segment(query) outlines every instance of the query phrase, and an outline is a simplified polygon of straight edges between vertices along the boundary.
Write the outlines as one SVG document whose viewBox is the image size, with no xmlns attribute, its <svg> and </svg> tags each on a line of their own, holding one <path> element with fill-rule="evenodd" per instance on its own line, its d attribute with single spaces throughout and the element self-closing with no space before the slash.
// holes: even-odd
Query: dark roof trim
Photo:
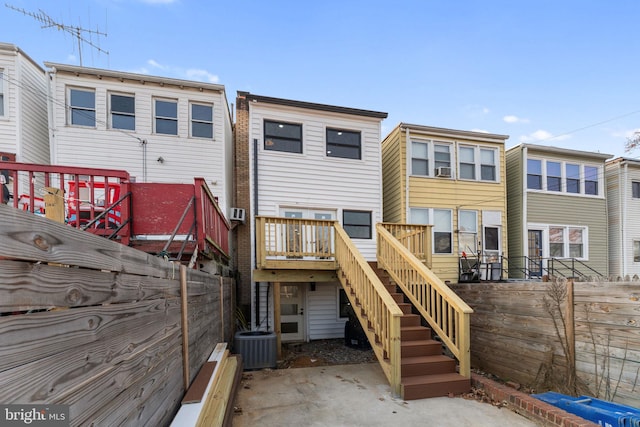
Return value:
<svg viewBox="0 0 640 427">
<path fill-rule="evenodd" d="M 397 126 L 403 130 L 408 128 L 410 130 L 433 134 L 441 136 L 458 136 L 476 139 L 482 139 L 486 140 L 490 139 L 505 140 L 509 138 L 509 135 L 504 135 L 473 131 L 468 131 L 444 128 L 405 123 L 401 123 Z"/>
<path fill-rule="evenodd" d="M 248 102 L 259 102 L 278 105 L 315 110 L 362 116 L 382 119 L 387 118 L 388 113 L 344 107 L 300 101 L 291 100 L 279 98 L 257 95 L 242 91 L 237 91 L 238 96 L 246 98 Z"/>
</svg>

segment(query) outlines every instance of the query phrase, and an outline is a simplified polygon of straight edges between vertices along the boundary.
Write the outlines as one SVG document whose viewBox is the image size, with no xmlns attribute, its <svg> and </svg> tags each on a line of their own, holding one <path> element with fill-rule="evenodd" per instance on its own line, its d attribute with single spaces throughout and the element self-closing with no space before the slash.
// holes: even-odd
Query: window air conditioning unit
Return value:
<svg viewBox="0 0 640 427">
<path fill-rule="evenodd" d="M 436 176 L 439 177 L 451 177 L 451 168 L 449 167 L 439 167 L 437 168 L 436 169 Z"/>
<path fill-rule="evenodd" d="M 239 221 L 244 222 L 245 220 L 245 209 L 232 207 L 231 210 L 230 220 L 235 221 Z"/>
</svg>

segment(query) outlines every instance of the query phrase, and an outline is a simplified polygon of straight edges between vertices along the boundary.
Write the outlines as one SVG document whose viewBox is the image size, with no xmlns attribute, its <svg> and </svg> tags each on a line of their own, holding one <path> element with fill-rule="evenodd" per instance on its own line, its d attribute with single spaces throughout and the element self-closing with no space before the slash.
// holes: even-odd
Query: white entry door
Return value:
<svg viewBox="0 0 640 427">
<path fill-rule="evenodd" d="M 280 284 L 280 324 L 281 338 L 282 342 L 300 341 L 304 341 L 305 337 L 304 332 L 305 331 L 304 312 L 304 286 L 296 284 Z"/>
</svg>

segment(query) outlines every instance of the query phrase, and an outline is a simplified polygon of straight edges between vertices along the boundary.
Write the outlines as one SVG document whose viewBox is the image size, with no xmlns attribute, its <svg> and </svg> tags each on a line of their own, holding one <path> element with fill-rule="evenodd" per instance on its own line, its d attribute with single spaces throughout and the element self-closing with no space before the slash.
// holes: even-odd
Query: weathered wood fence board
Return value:
<svg viewBox="0 0 640 427">
<path fill-rule="evenodd" d="M 0 402 L 7 403 L 69 404 L 72 425 L 102 425 L 161 426 L 169 424 L 178 408 L 184 392 L 181 311 L 180 271 L 178 265 L 88 233 L 1 205 L 0 207 Z M 187 270 L 187 306 L 190 383 L 217 343 L 233 337 L 233 280 L 194 270 Z"/>
<path fill-rule="evenodd" d="M 560 371 L 567 367 L 564 355 L 552 318 L 545 307 L 544 298 L 549 298 L 550 283 L 536 283 L 515 282 L 505 283 L 456 284 L 451 287 L 458 294 L 475 310 L 471 318 L 471 345 L 472 365 L 502 378 L 519 382 L 526 385 L 532 385 L 540 380 L 539 376 L 544 374 L 545 366 L 552 363 Z M 625 282 L 577 283 L 573 285 L 574 292 L 573 319 L 567 321 L 574 325 L 576 374 L 591 390 L 592 395 L 640 408 L 640 281 Z M 564 327 L 559 323 L 560 332 L 564 338 Z"/>
</svg>

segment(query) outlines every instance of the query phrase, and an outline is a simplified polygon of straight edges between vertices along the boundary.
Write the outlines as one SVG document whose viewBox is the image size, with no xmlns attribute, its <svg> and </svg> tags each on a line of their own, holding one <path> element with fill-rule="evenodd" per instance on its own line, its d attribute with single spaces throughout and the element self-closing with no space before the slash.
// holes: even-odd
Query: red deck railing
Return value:
<svg viewBox="0 0 640 427">
<path fill-rule="evenodd" d="M 158 183 L 130 184 L 128 171 L 117 170 L 7 162 L 1 162 L 0 167 L 5 185 L 0 185 L 0 197 L 8 190 L 10 196 L 7 204 L 37 214 L 45 215 L 45 196 L 49 195 L 49 188 L 60 189 L 64 205 L 64 219 L 67 224 L 100 235 L 117 240 L 128 246 L 136 234 L 163 234 L 177 226 L 174 217 L 163 215 L 149 215 L 162 204 L 156 196 L 162 194 L 168 199 L 184 200 L 194 199 L 193 207 L 195 226 L 194 234 L 199 250 L 229 259 L 229 234 L 231 225 L 220 208 L 216 197 L 211 193 L 204 178 L 194 178 L 194 184 L 178 184 Z M 131 208 L 134 201 L 140 217 L 132 227 Z M 145 217 L 150 223 L 145 223 Z"/>
<path fill-rule="evenodd" d="M 231 225 L 220 208 L 217 199 L 211 192 L 208 187 L 204 178 L 195 178 L 196 215 L 198 248 L 211 247 L 217 253 L 227 259 L 229 258 L 229 233 Z"/>
<path fill-rule="evenodd" d="M 129 173 L 122 170 L 34 164 L 11 162 L 1 162 L 0 167 L 6 180 L 5 186 L 0 186 L 0 191 L 9 193 L 8 204 L 20 209 L 38 214 L 45 215 L 45 200 L 50 188 L 61 189 L 60 202 L 64 204 L 64 219 L 66 223 L 77 228 L 82 228 L 93 233 L 120 239 L 121 243 L 128 244 L 130 235 L 129 198 Z"/>
</svg>

